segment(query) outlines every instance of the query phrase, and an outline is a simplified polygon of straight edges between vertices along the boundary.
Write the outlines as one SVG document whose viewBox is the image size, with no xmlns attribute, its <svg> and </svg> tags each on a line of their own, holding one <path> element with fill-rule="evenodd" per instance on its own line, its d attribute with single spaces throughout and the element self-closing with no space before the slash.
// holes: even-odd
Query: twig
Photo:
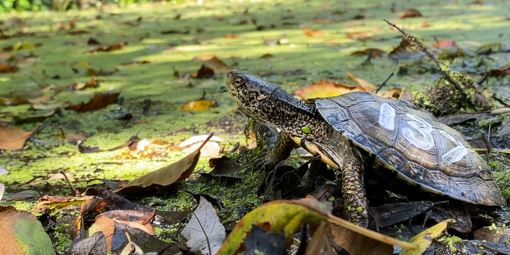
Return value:
<svg viewBox="0 0 510 255">
<path fill-rule="evenodd" d="M 477 84 L 481 85 L 485 80 L 486 82 L 487 77 L 488 79 L 489 73 L 490 72 L 486 72 L 482 78 L 478 81 L 477 80 Z"/>
<path fill-rule="evenodd" d="M 365 66 L 372 65 L 371 60 L 373 56 L 373 51 L 371 48 L 367 56 L 367 58 L 361 65 L 361 66 Z"/>
<path fill-rule="evenodd" d="M 391 79 L 394 74 L 395 73 L 391 73 L 387 79 L 381 84 L 375 92 L 374 94 L 377 94 L 383 86 L 385 86 L 388 80 Z"/>
<path fill-rule="evenodd" d="M 154 209 L 150 216 L 143 222 L 142 221 L 142 225 L 146 225 L 148 223 L 154 218 L 156 213 L 156 209 Z"/>
<path fill-rule="evenodd" d="M 66 174 L 63 170 L 58 171 L 63 175 L 66 180 L 67 183 L 72 193 L 71 195 L 76 197 L 80 196 L 79 192 L 73 188 Z"/>
<path fill-rule="evenodd" d="M 207 234 L 200 221 L 194 211 L 193 214 L 197 220 L 197 221 L 203 232 L 207 242 L 209 253 L 210 254 L 212 254 L 212 252 L 209 239 L 208 238 Z"/>
<path fill-rule="evenodd" d="M 457 90 L 459 90 L 464 96 L 472 107 L 475 109 L 477 108 L 472 98 L 462 87 L 449 73 L 449 71 L 446 71 L 442 69 L 440 64 L 436 58 L 431 54 L 417 38 L 413 36 L 408 34 L 394 24 L 391 23 L 385 19 L 384 19 L 388 24 L 396 29 L 403 34 L 403 38 L 407 41 L 413 46 L 424 52 L 436 65 L 443 74 L 447 80 L 455 86 Z"/>
</svg>

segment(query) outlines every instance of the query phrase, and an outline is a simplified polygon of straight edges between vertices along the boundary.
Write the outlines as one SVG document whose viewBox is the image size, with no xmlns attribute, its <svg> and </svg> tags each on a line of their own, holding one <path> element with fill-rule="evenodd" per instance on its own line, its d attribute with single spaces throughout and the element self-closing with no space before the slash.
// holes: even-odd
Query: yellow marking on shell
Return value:
<svg viewBox="0 0 510 255">
<path fill-rule="evenodd" d="M 321 155 L 321 161 L 327 164 L 336 169 L 339 169 L 339 167 L 336 163 L 320 150 L 316 144 L 310 142 L 306 142 L 302 143 L 303 142 L 301 138 L 296 136 L 292 136 L 292 138 L 295 142 L 297 144 L 303 147 L 308 151 L 313 154 L 318 153 Z"/>
</svg>

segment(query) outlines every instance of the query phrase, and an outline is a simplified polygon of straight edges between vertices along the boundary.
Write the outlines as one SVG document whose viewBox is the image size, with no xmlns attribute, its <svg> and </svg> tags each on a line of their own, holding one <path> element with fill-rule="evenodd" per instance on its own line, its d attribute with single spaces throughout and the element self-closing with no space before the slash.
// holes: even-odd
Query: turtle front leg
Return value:
<svg viewBox="0 0 510 255">
<path fill-rule="evenodd" d="M 289 157 L 293 149 L 297 148 L 298 146 L 290 136 L 287 132 L 279 132 L 278 136 L 274 145 L 269 150 L 266 155 L 257 162 L 256 168 L 267 171 L 273 169 L 281 162 Z"/>
<path fill-rule="evenodd" d="M 346 208 L 348 220 L 353 223 L 366 228 L 368 225 L 368 201 L 366 197 L 366 193 L 364 188 L 363 167 L 361 164 L 360 160 L 355 157 L 347 157 L 343 162 L 341 167 L 342 177 L 342 191 L 344 200 L 344 204 Z"/>
</svg>

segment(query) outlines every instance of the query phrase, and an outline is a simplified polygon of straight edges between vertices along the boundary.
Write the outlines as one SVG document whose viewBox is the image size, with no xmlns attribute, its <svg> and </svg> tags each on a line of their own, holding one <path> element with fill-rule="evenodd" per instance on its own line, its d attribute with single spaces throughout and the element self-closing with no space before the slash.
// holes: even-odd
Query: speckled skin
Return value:
<svg viewBox="0 0 510 255">
<path fill-rule="evenodd" d="M 237 71 L 233 71 L 228 74 L 226 85 L 232 98 L 238 105 L 244 114 L 258 121 L 265 122 L 281 130 L 275 145 L 266 157 L 259 161 L 257 167 L 267 170 L 271 169 L 290 155 L 291 150 L 298 146 L 290 137 L 298 137 L 302 139 L 301 145 L 306 148 L 305 144 L 312 144 L 319 148 L 324 155 L 333 160 L 342 171 L 343 195 L 350 221 L 365 227 L 369 224 L 367 210 L 368 202 L 364 188 L 363 179 L 363 167 L 357 152 L 348 140 L 343 138 L 341 134 L 333 129 L 321 116 L 313 104 L 307 104 L 297 99 L 282 89 L 257 77 Z M 305 133 L 302 127 L 308 127 L 310 132 Z"/>
</svg>

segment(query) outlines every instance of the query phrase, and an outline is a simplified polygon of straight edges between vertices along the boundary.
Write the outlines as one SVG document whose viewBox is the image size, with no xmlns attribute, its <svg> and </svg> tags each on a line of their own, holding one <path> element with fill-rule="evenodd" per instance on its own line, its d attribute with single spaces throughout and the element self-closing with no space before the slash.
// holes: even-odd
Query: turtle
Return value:
<svg viewBox="0 0 510 255">
<path fill-rule="evenodd" d="M 292 150 L 300 146 L 315 155 L 319 154 L 322 161 L 338 171 L 342 186 L 341 189 L 348 220 L 366 228 L 368 224 L 368 201 L 365 190 L 364 175 L 366 168 L 370 168 L 384 176 L 392 176 L 424 191 L 442 195 L 471 204 L 491 206 L 504 206 L 506 203 L 485 161 L 468 143 L 466 138 L 459 132 L 439 122 L 432 114 L 422 111 L 407 101 L 385 98 L 364 91 L 352 92 L 333 97 L 317 98 L 311 103 L 297 99 L 282 88 L 255 76 L 241 71 L 230 71 L 227 75 L 226 86 L 232 99 L 239 107 L 242 113 L 257 121 L 266 123 L 278 129 L 279 133 L 275 144 L 267 154 L 257 162 L 257 167 L 266 170 L 274 168 L 278 163 L 289 157 Z"/>
</svg>

